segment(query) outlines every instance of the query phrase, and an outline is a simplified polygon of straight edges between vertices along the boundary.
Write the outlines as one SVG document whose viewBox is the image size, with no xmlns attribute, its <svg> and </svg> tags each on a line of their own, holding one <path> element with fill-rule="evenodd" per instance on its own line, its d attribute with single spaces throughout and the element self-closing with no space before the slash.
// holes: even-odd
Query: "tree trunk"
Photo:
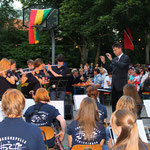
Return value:
<svg viewBox="0 0 150 150">
<path fill-rule="evenodd" d="M 95 65 L 99 62 L 98 61 L 100 53 L 100 42 L 99 40 L 98 45 L 96 54 Z"/>
<path fill-rule="evenodd" d="M 150 64 L 150 34 L 147 35 L 147 39 L 146 52 L 146 64 Z"/>
<path fill-rule="evenodd" d="M 86 64 L 88 55 L 88 51 L 87 46 L 88 45 L 86 40 L 83 36 L 82 39 L 82 44 L 79 48 L 81 56 L 81 62 L 82 64 Z"/>
</svg>

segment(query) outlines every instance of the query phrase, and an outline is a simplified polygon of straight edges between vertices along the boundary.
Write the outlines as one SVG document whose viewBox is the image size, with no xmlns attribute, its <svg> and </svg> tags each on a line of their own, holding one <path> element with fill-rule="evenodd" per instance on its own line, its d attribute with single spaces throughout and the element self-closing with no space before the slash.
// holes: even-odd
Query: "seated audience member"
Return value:
<svg viewBox="0 0 150 150">
<path fill-rule="evenodd" d="M 134 68 L 132 67 L 130 67 L 128 71 L 128 83 L 130 84 L 134 78 Z"/>
<path fill-rule="evenodd" d="M 23 95 L 19 90 L 15 89 L 8 89 L 4 94 L 2 97 L 2 108 L 3 112 L 5 115 L 6 116 L 2 122 L 0 122 L 0 138 L 1 140 L 0 145 L 0 149 L 6 149 L 11 150 L 9 149 L 20 150 L 46 150 L 43 139 L 41 130 L 38 127 L 31 124 L 25 122 L 22 118 L 22 112 L 25 106 L 25 99 Z"/>
<path fill-rule="evenodd" d="M 145 80 L 143 90 L 145 92 L 150 92 L 150 74 L 149 72 L 148 78 Z"/>
<path fill-rule="evenodd" d="M 99 69 L 95 69 L 94 72 L 94 85 L 98 88 L 100 88 L 102 83 L 102 78 L 100 72 L 100 70 Z"/>
<path fill-rule="evenodd" d="M 10 61 L 8 59 L 4 58 L 0 61 L 0 101 L 2 97 L 2 96 L 5 92 L 7 89 L 12 88 L 12 85 L 16 84 L 15 83 L 15 79 L 12 72 L 8 69 L 10 69 Z"/>
<path fill-rule="evenodd" d="M 85 73 L 84 75 L 84 71 L 85 70 L 81 69 L 79 71 L 79 77 L 82 82 L 86 82 L 88 79 L 86 75 Z"/>
<path fill-rule="evenodd" d="M 106 89 L 111 90 L 112 80 L 112 73 L 110 72 L 108 72 L 108 74 L 104 80 L 104 89 Z"/>
<path fill-rule="evenodd" d="M 135 78 L 131 81 L 131 85 L 132 84 L 135 86 L 137 91 L 141 90 L 140 89 L 140 76 L 139 75 L 140 73 L 138 69 L 136 69 L 136 71 L 135 69 L 133 73 L 134 77 Z"/>
<path fill-rule="evenodd" d="M 143 102 L 142 101 L 140 98 L 135 86 L 131 84 L 126 84 L 123 89 L 123 95 L 128 96 L 130 96 L 134 99 L 137 106 L 137 114 L 140 115 L 142 107 Z"/>
<path fill-rule="evenodd" d="M 87 62 L 84 66 L 84 71 L 86 72 L 83 72 L 87 75 L 88 75 L 89 67 L 89 66 Z"/>
<path fill-rule="evenodd" d="M 118 136 L 117 140 L 115 144 L 111 149 L 112 150 L 148 150 L 150 147 L 149 145 L 141 141 L 138 130 L 136 122 L 136 117 L 132 112 L 125 110 L 119 110 L 117 111 L 116 111 L 111 115 L 111 119 L 110 120 L 113 132 Z"/>
<path fill-rule="evenodd" d="M 73 147 L 75 145 L 93 145 L 98 144 L 103 145 L 105 137 L 105 130 L 104 125 L 100 123 L 99 118 L 98 110 L 96 104 L 91 97 L 87 97 L 83 99 L 80 105 L 80 107 L 77 116 L 74 121 L 70 124 L 68 130 L 67 129 L 68 138 L 69 148 Z"/>
<path fill-rule="evenodd" d="M 100 69 L 99 66 L 99 64 L 96 64 L 95 69 Z"/>
<path fill-rule="evenodd" d="M 93 62 L 92 64 L 91 62 L 89 69 L 89 74 L 91 74 L 92 76 L 94 69 Z"/>
<path fill-rule="evenodd" d="M 144 83 L 147 78 L 148 78 L 148 74 L 146 73 L 144 68 L 140 68 L 139 72 L 140 70 L 140 91 L 144 90 L 143 89 Z"/>
<path fill-rule="evenodd" d="M 39 88 L 36 93 L 34 97 L 36 104 L 28 108 L 26 112 L 25 113 L 24 118 L 25 116 L 26 121 L 32 124 L 39 126 L 50 126 L 51 128 L 54 119 L 57 119 L 60 123 L 62 131 L 57 135 L 55 136 L 60 136 L 60 138 L 61 142 L 63 138 L 65 133 L 65 121 L 63 117 L 60 114 L 56 108 L 51 105 L 47 104 L 50 100 L 49 94 L 48 94 L 47 90 L 43 88 Z M 53 147 L 55 144 L 54 138 L 50 140 L 48 140 L 48 144 L 49 148 Z"/>
<path fill-rule="evenodd" d="M 108 74 L 106 69 L 105 68 L 101 68 L 100 70 L 101 78 L 101 82 L 102 82 L 100 87 L 103 88 L 104 88 L 104 81 L 106 77 Z"/>
<path fill-rule="evenodd" d="M 106 124 L 107 120 L 107 112 L 106 107 L 99 103 L 98 100 L 98 92 L 97 87 L 92 85 L 93 86 L 89 86 L 87 89 L 87 96 L 91 97 L 92 98 L 93 98 L 96 103 L 99 113 L 99 117 L 101 122 Z"/>
</svg>

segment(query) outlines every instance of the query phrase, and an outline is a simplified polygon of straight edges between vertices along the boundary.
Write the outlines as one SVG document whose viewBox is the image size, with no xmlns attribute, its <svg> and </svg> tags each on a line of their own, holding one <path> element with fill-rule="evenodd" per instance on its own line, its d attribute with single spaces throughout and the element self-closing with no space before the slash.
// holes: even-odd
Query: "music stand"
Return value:
<svg viewBox="0 0 150 150">
<path fill-rule="evenodd" d="M 62 77 L 51 77 L 50 79 L 50 83 L 49 84 L 50 90 L 52 90 L 56 92 L 56 101 L 58 98 L 58 92 L 62 90 L 62 91 L 66 91 L 66 88 L 69 78 L 66 76 Z"/>
</svg>

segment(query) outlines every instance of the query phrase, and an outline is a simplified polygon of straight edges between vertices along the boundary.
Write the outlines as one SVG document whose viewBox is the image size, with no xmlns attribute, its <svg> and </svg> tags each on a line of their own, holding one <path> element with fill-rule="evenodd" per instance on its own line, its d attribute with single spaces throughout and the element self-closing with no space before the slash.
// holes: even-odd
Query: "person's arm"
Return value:
<svg viewBox="0 0 150 150">
<path fill-rule="evenodd" d="M 12 76 L 8 77 L 5 72 L 2 72 L 2 75 L 9 83 L 14 84 L 15 84 L 15 80 L 14 76 Z"/>
<path fill-rule="evenodd" d="M 105 139 L 102 139 L 100 143 L 100 144 L 102 147 L 105 141 Z"/>
<path fill-rule="evenodd" d="M 62 116 L 60 115 L 59 114 L 56 118 L 60 123 L 62 131 L 56 135 L 56 137 L 59 136 L 61 142 L 63 139 L 65 133 L 66 123 L 66 122 Z"/>
<path fill-rule="evenodd" d="M 57 77 L 61 77 L 63 76 L 56 73 L 52 70 L 51 66 L 49 64 L 48 69 L 53 75 L 53 76 Z"/>
<path fill-rule="evenodd" d="M 68 135 L 68 143 L 70 149 L 72 145 L 72 135 Z"/>
</svg>

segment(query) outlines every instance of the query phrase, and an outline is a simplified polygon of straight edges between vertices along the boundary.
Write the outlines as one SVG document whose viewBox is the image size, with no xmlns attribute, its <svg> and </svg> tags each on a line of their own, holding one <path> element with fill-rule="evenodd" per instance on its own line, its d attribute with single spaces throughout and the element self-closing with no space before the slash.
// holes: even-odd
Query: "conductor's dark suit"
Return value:
<svg viewBox="0 0 150 150">
<path fill-rule="evenodd" d="M 118 100 L 123 94 L 123 88 L 126 83 L 127 85 L 128 69 L 130 64 L 130 60 L 128 56 L 124 54 L 120 57 L 120 59 L 117 57 L 116 57 L 112 60 L 110 65 L 106 64 L 107 63 L 103 64 L 103 67 L 107 69 L 108 71 L 112 71 L 112 111 L 115 111 L 116 107 L 116 104 Z"/>
</svg>

